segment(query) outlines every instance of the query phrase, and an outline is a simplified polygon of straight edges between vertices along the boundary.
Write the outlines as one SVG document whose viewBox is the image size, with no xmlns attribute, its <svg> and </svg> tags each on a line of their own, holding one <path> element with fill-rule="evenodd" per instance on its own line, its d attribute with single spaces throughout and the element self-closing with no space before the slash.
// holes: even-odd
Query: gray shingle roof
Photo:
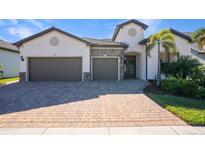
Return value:
<svg viewBox="0 0 205 154">
<path fill-rule="evenodd" d="M 72 34 L 64 31 L 55 27 L 50 27 L 52 28 L 49 28 L 45 30 L 28 37 L 21 40 L 12 44 L 19 46 L 20 46 L 24 43 L 31 40 L 43 35 L 52 31 L 57 31 L 66 35 L 74 38 L 86 43 L 86 44 L 90 46 L 103 47 L 121 47 L 126 48 L 128 45 L 124 43 L 119 42 L 115 42 L 108 39 L 103 39 L 99 40 L 101 39 L 84 38 L 79 37 Z"/>
<path fill-rule="evenodd" d="M 0 40 L 0 48 L 3 49 L 10 51 L 19 53 L 20 52 L 17 47 L 8 42 L 6 42 L 2 40 Z"/>
<path fill-rule="evenodd" d="M 192 37 L 193 32 L 183 32 L 184 34 L 190 36 L 188 37 Z"/>
<path fill-rule="evenodd" d="M 191 39 L 192 32 L 181 32 L 174 29 L 170 28 L 170 31 L 174 34 L 179 36 L 189 41 L 190 42 L 192 42 L 192 37 Z M 149 37 L 144 39 L 139 42 L 138 43 L 142 45 L 146 43 L 148 41 Z"/>
<path fill-rule="evenodd" d="M 92 45 L 92 46 L 96 47 L 94 46 L 98 47 L 102 46 L 103 47 L 128 47 L 128 45 L 122 42 L 117 42 L 113 41 L 110 39 L 101 39 L 87 38 L 82 38 L 85 40 L 91 43 Z"/>
</svg>

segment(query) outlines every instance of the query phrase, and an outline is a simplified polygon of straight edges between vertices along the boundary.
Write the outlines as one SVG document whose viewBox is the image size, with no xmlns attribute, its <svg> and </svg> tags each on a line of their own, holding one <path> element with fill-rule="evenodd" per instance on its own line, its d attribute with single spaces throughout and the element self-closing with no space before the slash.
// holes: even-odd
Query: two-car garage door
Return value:
<svg viewBox="0 0 205 154">
<path fill-rule="evenodd" d="M 32 81 L 82 81 L 82 58 L 78 57 L 32 57 L 34 58 L 29 58 L 29 80 Z M 92 66 L 93 70 L 92 69 L 93 72 L 92 77 L 93 75 L 93 80 L 118 80 L 118 58 L 93 58 Z"/>
<path fill-rule="evenodd" d="M 29 58 L 29 80 L 32 81 L 82 81 L 82 58 L 78 57 L 56 57 L 54 58 L 50 57 L 46 58 L 48 57 L 42 58 L 43 57 L 39 58 Z"/>
</svg>

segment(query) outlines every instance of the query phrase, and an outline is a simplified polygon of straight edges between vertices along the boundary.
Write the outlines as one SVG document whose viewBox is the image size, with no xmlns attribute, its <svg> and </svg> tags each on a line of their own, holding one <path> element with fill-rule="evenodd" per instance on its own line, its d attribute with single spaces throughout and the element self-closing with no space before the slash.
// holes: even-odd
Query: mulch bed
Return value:
<svg viewBox="0 0 205 154">
<path fill-rule="evenodd" d="M 165 94 L 165 92 L 163 92 L 159 86 L 157 86 L 155 81 L 149 81 L 149 85 L 144 88 L 143 91 L 145 93 L 161 94 Z"/>
</svg>

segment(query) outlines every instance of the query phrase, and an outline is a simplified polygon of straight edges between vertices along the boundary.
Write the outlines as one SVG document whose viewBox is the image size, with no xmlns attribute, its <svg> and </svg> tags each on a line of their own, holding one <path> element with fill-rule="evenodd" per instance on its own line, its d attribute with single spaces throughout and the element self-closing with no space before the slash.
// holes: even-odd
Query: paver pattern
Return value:
<svg viewBox="0 0 205 154">
<path fill-rule="evenodd" d="M 0 128 L 22 128 L 26 127 L 31 128 L 81 127 L 126 127 L 149 126 L 179 126 L 187 124 L 173 114 L 162 108 L 142 93 L 142 91 L 147 82 L 139 80 L 127 80 L 123 81 L 97 81 L 81 83 L 82 82 L 39 82 L 17 83 L 0 87 Z"/>
</svg>

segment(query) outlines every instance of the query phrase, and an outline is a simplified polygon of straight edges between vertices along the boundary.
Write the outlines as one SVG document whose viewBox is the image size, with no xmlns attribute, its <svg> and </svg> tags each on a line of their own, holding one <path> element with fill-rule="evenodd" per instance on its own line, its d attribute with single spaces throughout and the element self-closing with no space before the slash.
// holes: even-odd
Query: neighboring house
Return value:
<svg viewBox="0 0 205 154">
<path fill-rule="evenodd" d="M 19 57 L 20 53 L 16 46 L 15 46 L 10 43 L 6 42 L 2 40 L 0 40 L 0 65 L 4 66 L 3 67 L 3 78 L 14 77 L 15 77 L 19 76 L 20 62 L 20 61 Z"/>
<path fill-rule="evenodd" d="M 20 48 L 21 61 L 20 64 L 20 77 L 22 81 L 76 81 L 99 80 L 119 80 L 136 78 L 144 80 L 154 79 L 157 73 L 157 48 L 154 48 L 151 52 L 151 57 L 148 56 L 145 51 L 146 43 L 147 39 L 144 38 L 144 31 L 149 27 L 146 25 L 136 20 L 130 20 L 128 21 L 116 26 L 112 39 L 103 39 L 81 38 L 69 33 L 54 27 L 52 27 L 41 32 L 19 41 L 13 44 Z M 171 29 L 176 39 L 176 44 L 179 51 L 178 55 L 187 55 L 192 54 L 191 52 L 192 44 L 190 36 L 172 29 Z M 162 60 L 167 59 L 162 50 L 161 57 Z M 172 54 L 172 59 L 177 58 L 176 55 Z"/>
</svg>

